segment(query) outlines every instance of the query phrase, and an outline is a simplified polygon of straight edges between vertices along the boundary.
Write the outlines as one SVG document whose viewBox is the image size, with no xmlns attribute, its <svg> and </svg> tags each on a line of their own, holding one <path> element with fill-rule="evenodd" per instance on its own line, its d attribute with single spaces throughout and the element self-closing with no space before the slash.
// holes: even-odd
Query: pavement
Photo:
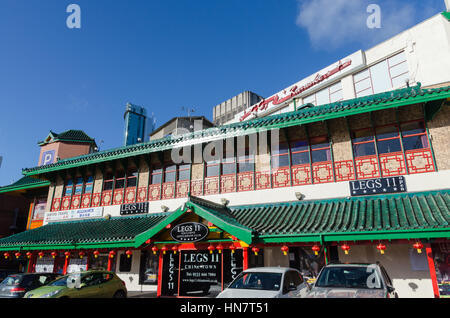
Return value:
<svg viewBox="0 0 450 318">
<path fill-rule="evenodd" d="M 129 298 L 156 298 L 157 296 L 157 292 L 155 291 L 152 292 L 152 291 L 141 292 L 137 291 L 128 291 L 127 296 Z"/>
</svg>

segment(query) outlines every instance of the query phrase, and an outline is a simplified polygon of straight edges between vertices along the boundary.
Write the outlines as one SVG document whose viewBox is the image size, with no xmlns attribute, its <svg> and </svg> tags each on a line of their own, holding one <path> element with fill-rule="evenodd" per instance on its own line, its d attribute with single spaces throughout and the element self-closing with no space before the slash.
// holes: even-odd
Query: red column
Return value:
<svg viewBox="0 0 450 318">
<path fill-rule="evenodd" d="M 65 257 L 65 260 L 63 270 L 63 275 L 66 275 L 67 274 L 67 270 L 69 263 L 70 259 L 70 255 L 69 257 Z"/>
<path fill-rule="evenodd" d="M 425 245 L 427 258 L 432 282 L 433 290 L 435 298 L 440 298 L 439 293 L 439 288 L 438 286 L 436 273 L 434 261 L 431 246 L 430 242 L 423 245 Z"/>
<path fill-rule="evenodd" d="M 243 270 L 249 269 L 248 268 L 248 248 L 243 248 Z"/>
<path fill-rule="evenodd" d="M 159 252 L 159 256 L 158 271 L 158 276 L 157 293 L 157 297 L 161 297 L 162 280 L 163 262 L 163 253 L 161 252 Z"/>
</svg>

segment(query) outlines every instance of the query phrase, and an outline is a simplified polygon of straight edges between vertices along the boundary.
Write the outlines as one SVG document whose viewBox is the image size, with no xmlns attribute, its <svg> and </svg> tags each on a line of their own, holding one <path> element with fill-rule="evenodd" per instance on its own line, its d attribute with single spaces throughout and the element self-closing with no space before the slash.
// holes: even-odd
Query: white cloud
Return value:
<svg viewBox="0 0 450 318">
<path fill-rule="evenodd" d="M 299 8 L 296 24 L 300 27 L 306 30 L 314 47 L 320 49 L 324 48 L 333 49 L 344 46 L 350 43 L 356 43 L 361 45 L 365 48 L 380 42 L 400 32 L 417 23 L 418 19 L 424 19 L 430 16 L 434 13 L 439 12 L 440 8 L 430 9 L 430 2 L 421 6 L 414 5 L 410 2 L 397 0 L 308 0 L 298 0 Z M 381 28 L 371 29 L 367 27 L 367 19 L 372 14 L 367 12 L 367 7 L 371 4 L 377 4 L 381 9 Z M 424 16 L 425 11 L 428 16 Z"/>
</svg>

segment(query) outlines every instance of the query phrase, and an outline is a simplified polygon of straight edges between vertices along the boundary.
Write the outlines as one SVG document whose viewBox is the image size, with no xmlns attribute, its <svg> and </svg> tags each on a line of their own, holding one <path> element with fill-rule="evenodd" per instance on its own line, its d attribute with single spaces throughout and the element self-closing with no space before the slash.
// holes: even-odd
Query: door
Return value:
<svg viewBox="0 0 450 318">
<path fill-rule="evenodd" d="M 305 297 L 308 291 L 309 291 L 309 287 L 307 283 L 303 279 L 301 275 L 298 271 L 290 270 L 285 273 L 284 277 L 281 297 L 286 298 L 298 298 Z"/>
</svg>

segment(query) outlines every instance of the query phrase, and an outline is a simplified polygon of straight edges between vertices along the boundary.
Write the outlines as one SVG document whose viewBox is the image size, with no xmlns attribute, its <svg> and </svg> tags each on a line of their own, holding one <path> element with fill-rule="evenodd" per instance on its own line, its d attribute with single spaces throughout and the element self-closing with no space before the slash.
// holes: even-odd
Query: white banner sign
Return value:
<svg viewBox="0 0 450 318">
<path fill-rule="evenodd" d="M 72 219 L 90 218 L 97 217 L 101 217 L 103 214 L 103 207 L 95 207 L 91 208 L 72 210 L 65 211 L 49 212 L 45 212 L 44 223 L 48 223 L 48 222 L 65 220 Z"/>
<path fill-rule="evenodd" d="M 56 260 L 51 257 L 45 257 L 41 258 L 37 258 L 35 268 L 35 272 L 38 273 L 53 273 L 54 267 L 54 263 L 55 261 Z"/>
</svg>

